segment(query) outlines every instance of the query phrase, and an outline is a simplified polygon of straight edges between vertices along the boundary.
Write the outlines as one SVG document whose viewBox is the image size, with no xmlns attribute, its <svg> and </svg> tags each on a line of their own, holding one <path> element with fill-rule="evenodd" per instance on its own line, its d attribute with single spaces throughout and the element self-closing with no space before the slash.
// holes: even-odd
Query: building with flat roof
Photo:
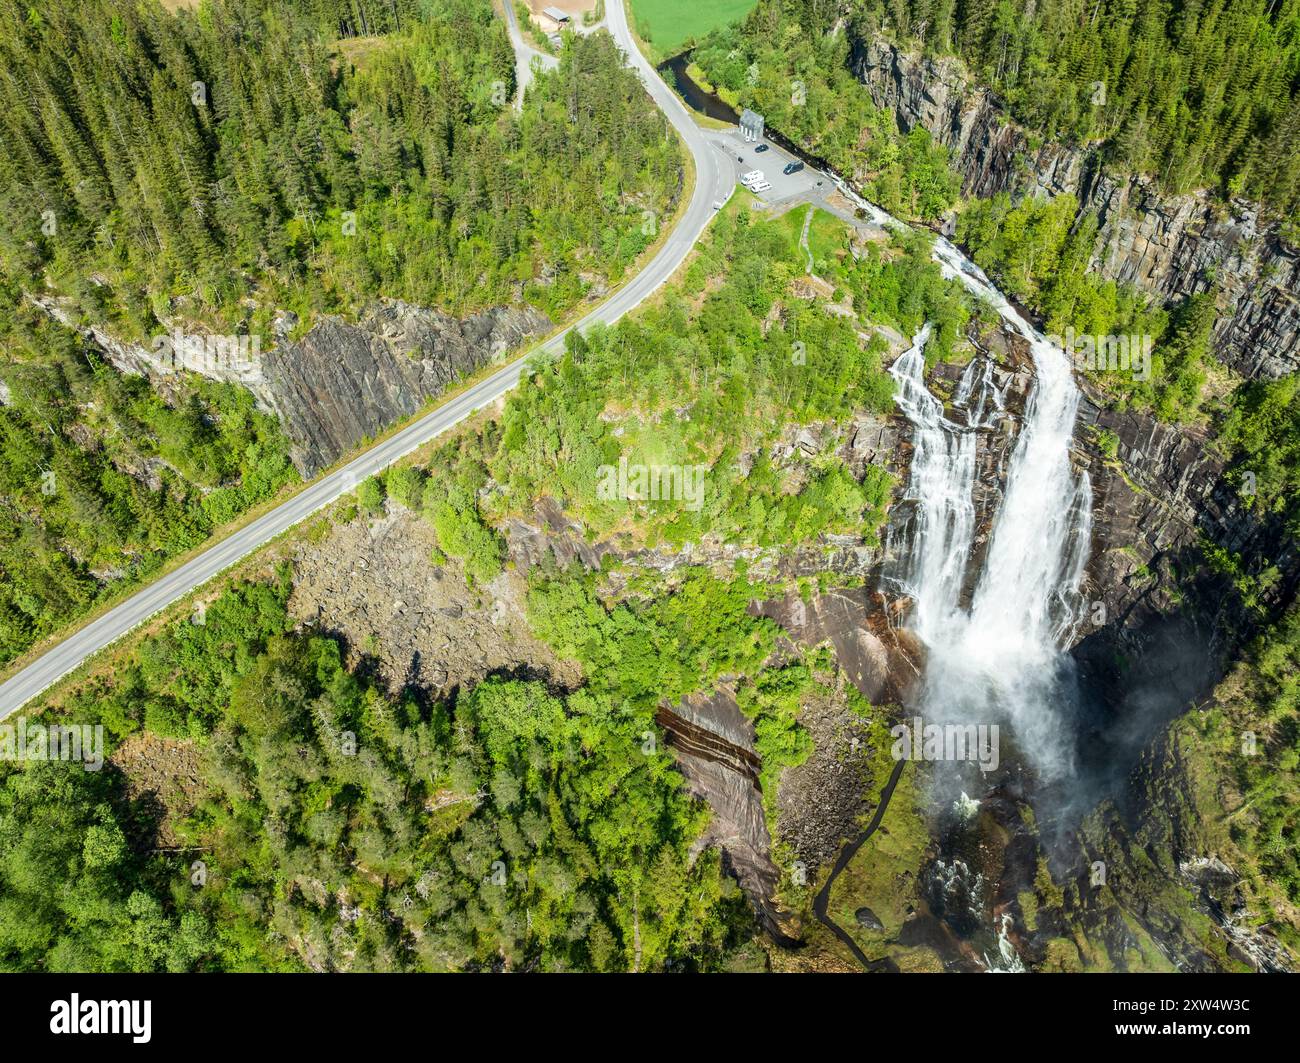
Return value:
<svg viewBox="0 0 1300 1063">
<path fill-rule="evenodd" d="M 745 107 L 740 117 L 740 128 L 745 141 L 758 141 L 763 139 L 765 123 L 763 116 Z"/>
</svg>

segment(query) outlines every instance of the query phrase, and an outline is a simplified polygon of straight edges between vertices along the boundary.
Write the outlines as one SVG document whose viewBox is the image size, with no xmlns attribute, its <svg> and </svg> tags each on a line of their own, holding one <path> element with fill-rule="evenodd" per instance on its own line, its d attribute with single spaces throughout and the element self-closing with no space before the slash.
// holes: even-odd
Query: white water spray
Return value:
<svg viewBox="0 0 1300 1063">
<path fill-rule="evenodd" d="M 1067 777 L 1074 771 L 1069 723 L 1075 696 L 1073 662 L 1064 652 L 1079 617 L 1079 590 L 1090 546 L 1092 496 L 1088 474 L 1075 472 L 1068 456 L 1080 397 L 1064 352 L 1048 343 L 970 261 L 942 237 L 933 252 L 944 273 L 990 304 L 1007 325 L 1027 341 L 1035 367 L 1035 381 L 1007 467 L 1005 492 L 993 521 L 984 563 L 976 578 L 970 564 L 976 529 L 974 500 L 978 435 L 1000 431 L 1006 412 L 991 360 L 980 354 L 968 365 L 954 393 L 949 414 L 924 383 L 924 350 L 931 331 L 925 326 L 890 370 L 897 382 L 897 404 L 913 425 L 914 451 L 905 501 L 911 509 L 888 545 L 896 566 L 893 577 L 914 599 L 911 623 L 929 651 L 920 708 L 929 721 L 976 726 L 1006 720 L 1029 765 L 1045 783 Z M 1011 936 L 1012 919 L 1005 911 L 996 922 L 996 958 L 983 957 L 986 971 L 1025 971 Z M 842 191 L 881 225 L 904 227 L 837 181 Z M 954 802 L 954 813 L 965 821 L 978 814 L 979 803 L 964 792 Z M 935 862 L 944 894 L 953 892 L 942 861 Z M 970 897 L 979 898 L 982 881 L 977 875 Z"/>
<path fill-rule="evenodd" d="M 953 396 L 951 416 L 924 384 L 926 326 L 890 370 L 898 382 L 897 402 L 914 427 L 914 455 L 905 499 L 913 508 L 891 550 L 898 557 L 894 577 L 915 601 L 911 623 L 930 651 L 921 708 L 928 720 L 972 725 L 1008 720 L 1015 741 L 1043 781 L 1061 778 L 1073 770 L 1065 718 L 1073 701 L 1073 670 L 1062 651 L 1079 615 L 1078 588 L 1086 565 L 1091 521 L 1091 490 L 1087 474 L 1076 474 L 1068 458 L 1079 398 L 1065 354 L 1046 341 L 969 260 L 946 240 L 937 240 L 934 253 L 943 270 L 987 302 L 1028 342 L 1036 369 L 1035 382 L 1008 466 L 1005 493 L 993 523 L 987 554 L 977 580 L 969 568 L 975 532 L 976 443 L 979 433 L 997 431 L 1005 410 L 990 359 L 978 355 L 967 368 Z"/>
</svg>

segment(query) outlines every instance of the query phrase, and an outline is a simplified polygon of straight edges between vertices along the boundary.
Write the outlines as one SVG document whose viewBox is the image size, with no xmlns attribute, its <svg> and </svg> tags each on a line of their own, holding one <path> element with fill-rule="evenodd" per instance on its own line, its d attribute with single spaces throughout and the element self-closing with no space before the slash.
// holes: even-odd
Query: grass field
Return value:
<svg viewBox="0 0 1300 1063">
<path fill-rule="evenodd" d="M 687 42 L 698 39 L 713 29 L 740 20 L 755 6 L 756 0 L 630 0 L 635 29 L 660 60 L 668 58 L 678 53 Z"/>
</svg>

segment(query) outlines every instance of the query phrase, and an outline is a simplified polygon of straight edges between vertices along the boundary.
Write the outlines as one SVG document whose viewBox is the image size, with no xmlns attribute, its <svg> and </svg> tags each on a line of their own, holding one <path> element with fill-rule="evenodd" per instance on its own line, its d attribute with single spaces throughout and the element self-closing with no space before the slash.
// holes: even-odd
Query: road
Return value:
<svg viewBox="0 0 1300 1063">
<path fill-rule="evenodd" d="M 542 69 L 551 69 L 558 65 L 558 58 L 539 51 L 526 42 L 518 23 L 513 0 L 500 0 L 510 41 L 515 54 L 516 78 L 517 91 L 514 105 L 516 111 L 521 111 L 525 92 L 532 79 L 532 67 L 534 58 L 539 62 Z"/>
<path fill-rule="evenodd" d="M 293 497 L 160 578 L 71 635 L 0 685 L 0 719 L 4 719 L 98 652 L 245 557 L 352 489 L 367 477 L 383 469 L 505 394 L 517 384 L 526 359 L 522 356 L 374 446 L 339 470 L 324 475 Z M 676 270 L 703 232 L 714 212 L 714 204 L 725 200 L 734 186 L 727 158 L 706 137 L 685 106 L 638 51 L 629 32 L 623 0 L 606 0 L 606 26 L 642 79 L 652 99 L 665 114 L 691 154 L 696 172 L 692 197 L 678 223 L 646 266 L 604 303 L 538 348 L 545 352 L 560 352 L 567 331 L 616 321 L 654 293 Z"/>
</svg>

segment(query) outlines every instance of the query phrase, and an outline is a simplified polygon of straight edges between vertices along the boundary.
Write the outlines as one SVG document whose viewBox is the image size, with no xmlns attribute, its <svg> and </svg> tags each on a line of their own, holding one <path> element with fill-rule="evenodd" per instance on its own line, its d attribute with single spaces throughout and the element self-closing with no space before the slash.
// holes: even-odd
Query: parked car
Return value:
<svg viewBox="0 0 1300 1063">
<path fill-rule="evenodd" d="M 741 180 L 742 184 L 748 185 L 763 179 L 765 175 L 762 170 L 754 170 L 742 175 Z"/>
<path fill-rule="evenodd" d="M 755 149 L 755 153 L 760 153 L 769 150 L 769 146 L 765 144 L 759 144 Z"/>
<path fill-rule="evenodd" d="M 789 163 L 784 167 L 783 172 L 785 175 L 789 175 L 805 169 L 805 164 L 801 161 L 794 161 Z"/>
<path fill-rule="evenodd" d="M 755 193 L 759 193 L 767 191 L 772 187 L 770 182 L 764 181 L 755 182 L 751 187 L 751 191 Z"/>
<path fill-rule="evenodd" d="M 737 161 L 743 163 L 744 161 L 744 157 L 740 155 L 737 156 Z"/>
</svg>

